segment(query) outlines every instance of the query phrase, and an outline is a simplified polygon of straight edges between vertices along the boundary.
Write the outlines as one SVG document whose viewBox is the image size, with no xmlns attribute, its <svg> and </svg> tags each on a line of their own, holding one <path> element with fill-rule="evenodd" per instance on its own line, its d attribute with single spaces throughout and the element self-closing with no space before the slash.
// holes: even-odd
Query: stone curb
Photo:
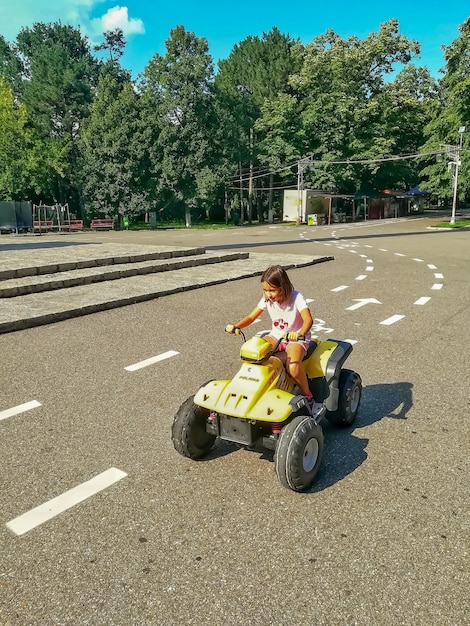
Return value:
<svg viewBox="0 0 470 626">
<path fill-rule="evenodd" d="M 132 276 L 169 271 L 187 267 L 194 267 L 202 265 L 245 259 L 249 257 L 249 252 L 230 252 L 226 253 L 208 252 L 204 254 L 199 253 L 194 256 L 183 255 L 138 262 L 133 261 L 133 256 L 128 257 L 130 261 L 122 264 L 96 265 L 81 269 L 72 269 L 65 271 L 58 271 L 51 274 L 45 274 L 41 271 L 37 274 L 0 281 L 0 298 L 7 298 L 93 283 L 119 279 Z"/>
<path fill-rule="evenodd" d="M 270 265 L 281 263 L 287 269 L 304 267 L 335 259 L 331 256 L 320 256 L 314 257 L 303 255 L 250 253 L 249 258 L 163 272 L 156 275 L 142 275 L 29 295 L 13 298 L 3 299 L 0 317 L 0 334 L 38 326 L 162 297 L 184 291 L 210 286 L 260 275 Z"/>
</svg>

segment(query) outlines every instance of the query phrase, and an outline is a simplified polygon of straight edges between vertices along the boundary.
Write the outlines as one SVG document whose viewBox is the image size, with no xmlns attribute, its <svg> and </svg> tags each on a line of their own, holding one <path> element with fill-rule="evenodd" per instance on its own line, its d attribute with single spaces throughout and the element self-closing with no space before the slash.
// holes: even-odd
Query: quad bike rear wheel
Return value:
<svg viewBox="0 0 470 626">
<path fill-rule="evenodd" d="M 295 491 L 305 491 L 310 487 L 319 469 L 323 453 L 324 441 L 322 429 L 311 416 L 303 415 L 298 415 L 288 424 L 282 430 L 277 443 L 274 457 L 275 471 L 282 485 Z"/>
<path fill-rule="evenodd" d="M 348 369 L 344 369 L 340 371 L 339 386 L 339 394 L 338 407 L 336 411 L 327 412 L 326 417 L 329 422 L 336 426 L 349 426 L 355 421 L 359 408 L 362 392 L 362 381 L 360 375 L 353 371 Z"/>
<path fill-rule="evenodd" d="M 193 400 L 194 395 L 186 400 L 179 408 L 174 418 L 172 426 L 172 440 L 175 448 L 181 455 L 194 460 L 198 460 L 207 455 L 215 442 L 216 436 L 206 432 L 206 422 L 209 415 L 209 410 L 196 405 Z"/>
</svg>

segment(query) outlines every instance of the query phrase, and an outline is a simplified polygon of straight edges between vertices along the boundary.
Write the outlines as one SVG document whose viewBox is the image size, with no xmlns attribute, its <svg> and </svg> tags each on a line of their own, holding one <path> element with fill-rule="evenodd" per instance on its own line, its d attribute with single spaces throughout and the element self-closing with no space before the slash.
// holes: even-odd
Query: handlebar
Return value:
<svg viewBox="0 0 470 626">
<path fill-rule="evenodd" d="M 244 342 L 246 342 L 246 337 L 242 330 L 238 327 L 234 327 L 234 331 L 233 332 L 236 336 L 240 336 L 242 337 Z M 288 334 L 284 334 L 276 343 L 273 351 L 277 351 L 278 348 L 282 341 L 288 341 Z M 299 335 L 297 339 L 297 341 L 304 341 L 305 339 L 305 335 Z M 226 329 L 225 332 L 227 332 Z"/>
</svg>

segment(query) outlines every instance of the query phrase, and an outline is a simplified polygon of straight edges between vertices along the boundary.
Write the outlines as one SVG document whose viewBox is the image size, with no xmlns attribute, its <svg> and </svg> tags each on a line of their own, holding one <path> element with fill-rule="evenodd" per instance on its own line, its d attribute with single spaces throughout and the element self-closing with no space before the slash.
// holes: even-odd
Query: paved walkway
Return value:
<svg viewBox="0 0 470 626">
<path fill-rule="evenodd" d="M 220 252 L 207 252 L 202 248 L 100 243 L 48 238 L 41 239 L 28 237 L 2 236 L 0 240 L 0 333 L 9 332 L 164 296 L 183 291 L 259 275 L 270 265 L 281 263 L 286 269 L 311 265 L 332 259 L 334 257 L 284 254 L 268 254 L 231 251 Z"/>
</svg>

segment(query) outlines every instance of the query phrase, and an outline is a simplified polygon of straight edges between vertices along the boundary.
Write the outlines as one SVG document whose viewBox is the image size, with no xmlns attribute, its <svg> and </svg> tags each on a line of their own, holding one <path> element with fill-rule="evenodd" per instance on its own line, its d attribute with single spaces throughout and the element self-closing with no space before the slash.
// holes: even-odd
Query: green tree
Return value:
<svg viewBox="0 0 470 626">
<path fill-rule="evenodd" d="M 309 184 L 313 187 L 351 192 L 372 181 L 379 168 L 378 163 L 363 166 L 353 161 L 384 158 L 391 155 L 396 148 L 396 139 L 384 123 L 384 93 L 389 89 L 389 98 L 398 106 L 399 99 L 395 98 L 391 88 L 386 87 L 386 77 L 393 72 L 397 64 L 407 64 L 419 51 L 419 44 L 399 34 L 397 20 L 391 20 L 381 25 L 379 32 L 370 34 L 364 41 L 354 36 L 344 39 L 331 30 L 316 38 L 304 48 L 297 47 L 296 52 L 301 58 L 301 69 L 289 78 L 290 92 L 281 94 L 264 108 L 257 126 L 266 132 L 266 144 L 277 142 L 283 154 L 299 158 L 310 155 L 323 163 L 307 171 L 305 176 Z M 348 161 L 340 165 L 327 165 L 333 161 Z"/>
<path fill-rule="evenodd" d="M 296 56 L 291 53 L 295 42 L 275 27 L 269 33 L 263 33 L 262 38 L 250 36 L 235 46 L 227 59 L 219 61 L 219 71 L 215 80 L 215 88 L 220 105 L 225 111 L 225 117 L 230 135 L 228 156 L 233 163 L 248 171 L 248 181 L 249 219 L 251 222 L 254 188 L 254 171 L 260 163 L 258 153 L 266 150 L 269 144 L 263 143 L 264 135 L 264 127 L 255 124 L 260 117 L 263 106 L 280 93 L 284 93 L 287 88 L 289 76 L 297 69 Z"/>
<path fill-rule="evenodd" d="M 470 159 L 468 154 L 470 123 L 470 17 L 459 28 L 460 35 L 449 46 L 445 47 L 445 62 L 444 75 L 440 83 L 440 98 L 432 103 L 432 118 L 425 130 L 426 141 L 421 149 L 425 153 L 442 150 L 444 155 L 443 159 L 437 162 L 435 158 L 428 159 L 420 173 L 423 177 L 422 188 L 440 197 L 451 197 L 453 185 L 452 172 L 448 170 L 447 165 L 449 161 L 446 146 L 458 146 L 461 139 L 463 143 L 463 151 L 461 155 L 462 168 L 459 174 L 459 198 L 470 198 Z M 460 137 L 458 130 L 465 126 L 466 133 Z"/>
<path fill-rule="evenodd" d="M 24 68 L 23 94 L 22 99 L 27 108 L 33 143 L 37 148 L 36 158 L 43 159 L 43 166 L 39 169 L 43 179 L 37 185 L 41 190 L 41 199 L 70 204 L 72 209 L 79 210 L 80 203 L 77 177 L 78 169 L 78 142 L 81 126 L 87 115 L 98 71 L 97 63 L 90 53 L 88 41 L 73 27 L 56 24 L 35 24 L 32 29 L 22 29 L 17 38 L 17 46 Z"/>
<path fill-rule="evenodd" d="M 178 210 L 184 207 L 187 227 L 191 222 L 191 212 L 202 211 L 212 202 L 220 185 L 219 172 L 221 159 L 216 150 L 221 129 L 216 115 L 212 89 L 213 67 L 206 39 L 197 37 L 178 25 L 171 33 L 165 44 L 166 52 L 165 57 L 156 53 L 145 69 L 142 84 L 144 106 L 143 115 L 147 128 L 156 198 L 159 208 L 170 207 Z"/>
<path fill-rule="evenodd" d="M 21 61 L 13 46 L 11 46 L 0 34 L 0 77 L 4 78 L 9 83 L 12 88 L 16 97 L 21 93 L 21 88 L 23 68 Z"/>
<path fill-rule="evenodd" d="M 112 75 L 104 75 L 99 82 L 95 99 L 91 106 L 90 117 L 86 120 L 80 141 L 81 156 L 80 165 L 82 188 L 88 215 L 108 215 L 119 218 L 137 216 L 150 209 L 149 174 L 150 169 L 148 147 L 145 137 L 146 132 L 141 116 L 140 99 L 131 83 L 122 84 Z"/>
<path fill-rule="evenodd" d="M 21 104 L 15 104 L 12 88 L 4 78 L 0 77 L 0 126 L 1 130 L 0 137 L 0 198 L 5 199 L 22 200 L 24 191 L 28 186 L 29 155 L 28 150 L 28 132 L 26 127 L 27 115 L 25 106 Z"/>
</svg>

